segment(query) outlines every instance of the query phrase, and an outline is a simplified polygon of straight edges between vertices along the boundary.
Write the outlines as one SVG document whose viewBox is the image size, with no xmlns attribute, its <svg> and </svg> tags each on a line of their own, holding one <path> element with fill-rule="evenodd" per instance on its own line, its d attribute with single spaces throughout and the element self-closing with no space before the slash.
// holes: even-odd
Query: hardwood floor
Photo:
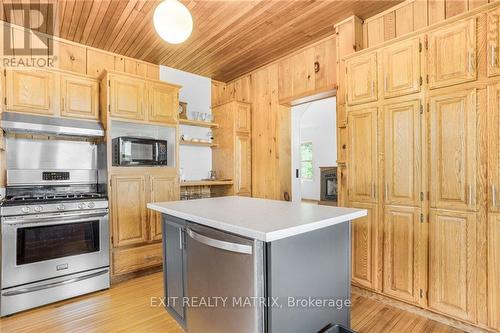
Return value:
<svg viewBox="0 0 500 333">
<path fill-rule="evenodd" d="M 28 311 L 5 318 L 0 319 L 0 333 L 49 332 L 54 333 L 61 332 L 151 332 L 180 333 L 184 332 L 161 306 L 151 306 L 151 298 L 162 296 L 162 279 L 160 272 L 114 285 L 110 290 L 100 292 Z M 457 333 L 462 331 L 449 327 L 439 323 L 359 295 L 353 295 L 352 324 L 354 329 L 360 333 L 387 333 L 391 332 L 420 333 Z"/>
</svg>

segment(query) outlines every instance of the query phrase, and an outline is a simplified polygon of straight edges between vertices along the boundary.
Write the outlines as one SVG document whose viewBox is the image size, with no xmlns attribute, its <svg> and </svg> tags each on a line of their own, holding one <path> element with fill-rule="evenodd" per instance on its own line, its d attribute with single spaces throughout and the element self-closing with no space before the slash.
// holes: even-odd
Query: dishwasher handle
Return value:
<svg viewBox="0 0 500 333">
<path fill-rule="evenodd" d="M 252 254 L 252 246 L 248 245 L 241 244 L 223 241 L 211 238 L 200 234 L 195 232 L 189 228 L 185 228 L 187 233 L 192 239 L 208 246 L 228 251 L 233 252 L 244 254 Z"/>
</svg>

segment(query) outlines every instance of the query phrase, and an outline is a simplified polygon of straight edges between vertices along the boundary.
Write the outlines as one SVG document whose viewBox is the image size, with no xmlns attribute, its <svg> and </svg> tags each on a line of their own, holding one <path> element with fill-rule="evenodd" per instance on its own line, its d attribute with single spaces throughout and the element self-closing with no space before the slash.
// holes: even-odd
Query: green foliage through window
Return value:
<svg viewBox="0 0 500 333">
<path fill-rule="evenodd" d="M 300 154 L 301 158 L 301 166 L 300 164 L 301 169 L 300 171 L 301 179 L 310 180 L 312 180 L 314 175 L 313 168 L 313 151 L 312 142 L 305 142 L 301 144 Z"/>
</svg>

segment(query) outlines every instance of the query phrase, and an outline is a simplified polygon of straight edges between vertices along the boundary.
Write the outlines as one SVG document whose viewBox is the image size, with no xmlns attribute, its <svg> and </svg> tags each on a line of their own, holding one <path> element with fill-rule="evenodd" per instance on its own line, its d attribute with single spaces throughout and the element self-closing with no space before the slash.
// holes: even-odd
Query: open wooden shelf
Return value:
<svg viewBox="0 0 500 333">
<path fill-rule="evenodd" d="M 219 146 L 218 144 L 212 143 L 199 142 L 185 141 L 180 141 L 179 144 L 181 145 L 198 146 L 203 147 L 218 148 Z"/>
<path fill-rule="evenodd" d="M 181 188 L 182 187 L 197 186 L 213 186 L 232 185 L 234 182 L 231 180 L 202 180 L 196 181 L 185 181 L 180 183 Z"/>
<path fill-rule="evenodd" d="M 214 128 L 218 128 L 219 126 L 219 124 L 211 122 L 202 121 L 183 119 L 179 119 L 179 124 L 184 125 L 194 126 L 201 127 Z"/>
</svg>

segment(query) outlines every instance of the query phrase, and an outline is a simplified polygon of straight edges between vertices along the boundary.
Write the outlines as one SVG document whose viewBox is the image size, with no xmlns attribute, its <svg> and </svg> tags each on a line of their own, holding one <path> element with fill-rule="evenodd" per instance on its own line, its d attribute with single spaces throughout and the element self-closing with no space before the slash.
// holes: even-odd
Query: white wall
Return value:
<svg viewBox="0 0 500 333">
<path fill-rule="evenodd" d="M 320 166 L 336 166 L 337 154 L 336 121 L 336 103 L 335 98 L 329 98 L 318 101 L 312 102 L 308 107 L 302 116 L 300 122 L 300 142 L 312 142 L 313 148 L 313 163 L 314 173 L 312 181 L 302 181 L 301 188 L 301 196 L 305 199 L 320 200 Z"/>
<path fill-rule="evenodd" d="M 181 85 L 179 100 L 187 103 L 187 112 L 198 112 L 211 113 L 211 82 L 210 78 L 201 76 L 164 66 L 160 66 L 160 80 Z M 207 178 L 212 165 L 212 153 L 210 148 L 189 146 L 179 146 L 179 165 L 183 172 L 187 180 L 197 180 Z M 197 138 L 206 139 L 209 129 L 189 126 L 180 125 L 180 135 L 184 134 L 192 138 Z"/>
<path fill-rule="evenodd" d="M 300 129 L 301 121 L 303 115 L 311 103 L 307 103 L 292 107 L 291 112 L 291 169 L 292 180 L 291 184 L 292 188 L 292 201 L 296 202 L 300 202 L 302 198 L 302 186 L 300 176 L 296 177 L 298 169 L 300 173 L 300 137 L 301 133 Z"/>
</svg>

